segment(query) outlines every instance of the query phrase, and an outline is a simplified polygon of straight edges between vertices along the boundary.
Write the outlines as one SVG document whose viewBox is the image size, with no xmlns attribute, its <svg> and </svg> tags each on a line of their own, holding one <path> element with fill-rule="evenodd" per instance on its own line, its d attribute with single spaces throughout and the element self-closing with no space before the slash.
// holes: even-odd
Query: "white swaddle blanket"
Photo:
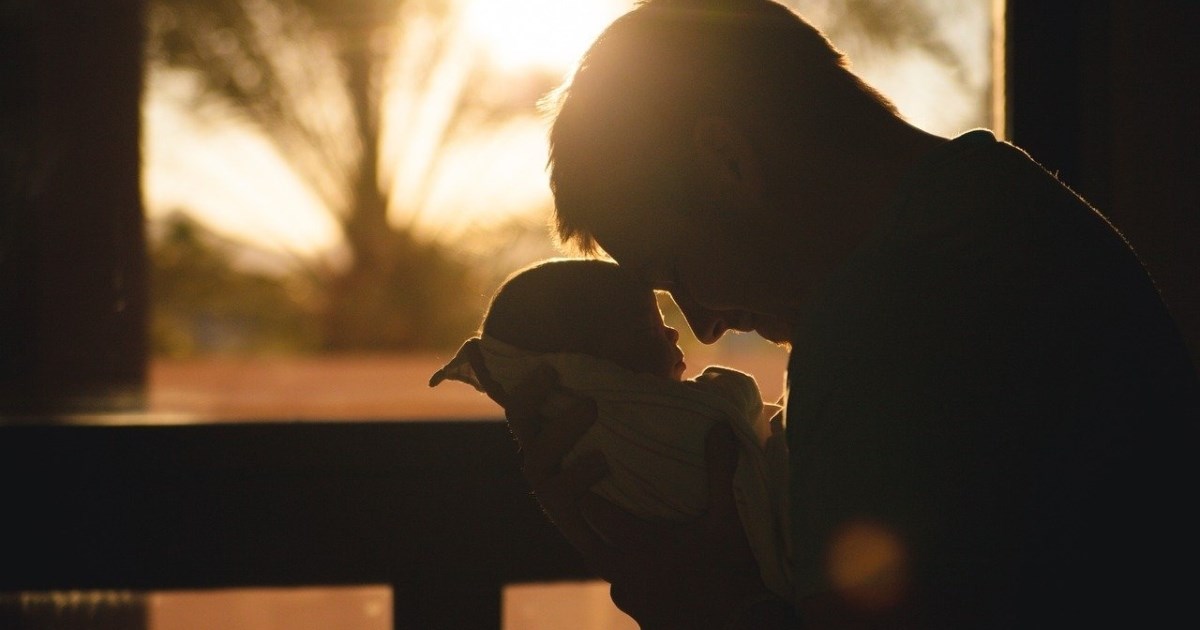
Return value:
<svg viewBox="0 0 1200 630">
<path fill-rule="evenodd" d="M 591 490 L 635 515 L 652 522 L 685 522 L 701 515 L 707 507 L 706 437 L 714 422 L 729 422 L 739 442 L 739 459 L 733 482 L 737 510 L 766 586 L 784 599 L 792 599 L 787 519 L 787 452 L 778 405 L 763 404 L 757 384 L 752 376 L 724 367 L 710 367 L 694 380 L 677 382 L 653 375 L 635 373 L 603 359 L 572 353 L 532 353 L 486 336 L 467 341 L 452 360 L 430 380 L 431 387 L 447 379 L 461 381 L 485 392 L 484 386 L 467 357 L 478 351 L 492 380 L 507 392 L 526 378 L 538 365 L 548 364 L 558 372 L 560 386 L 594 400 L 599 418 L 563 461 L 566 465 L 585 452 L 600 451 L 605 457 L 610 474 Z M 555 409 L 572 403 L 564 397 L 552 397 L 543 409 L 547 418 L 555 418 Z"/>
</svg>

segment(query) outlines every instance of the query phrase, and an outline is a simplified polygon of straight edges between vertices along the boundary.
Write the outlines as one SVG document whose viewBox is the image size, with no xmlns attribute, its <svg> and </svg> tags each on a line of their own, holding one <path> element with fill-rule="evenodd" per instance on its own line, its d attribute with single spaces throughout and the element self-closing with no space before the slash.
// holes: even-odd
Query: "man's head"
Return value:
<svg viewBox="0 0 1200 630">
<path fill-rule="evenodd" d="M 671 291 L 701 340 L 712 341 L 695 324 L 713 314 L 727 328 L 744 326 L 754 312 L 778 329 L 784 305 L 772 303 L 770 275 L 778 273 L 778 261 L 761 256 L 755 241 L 771 234 L 773 224 L 825 184 L 832 151 L 859 138 L 871 121 L 896 115 L 893 107 L 848 71 L 843 58 L 821 33 L 783 6 L 766 0 L 649 0 L 611 24 L 586 53 L 572 77 L 548 103 L 554 115 L 549 166 L 559 238 L 587 253 L 600 247 L 647 282 Z M 688 303 L 708 313 L 690 313 Z M 693 266 L 685 257 L 710 264 Z"/>
<path fill-rule="evenodd" d="M 592 259 L 557 259 L 534 264 L 510 275 L 493 298 L 482 327 L 483 334 L 533 352 L 569 352 L 586 354 L 609 360 L 629 370 L 680 380 L 685 368 L 677 331 L 665 325 L 652 290 L 626 270 L 611 262 Z"/>
</svg>

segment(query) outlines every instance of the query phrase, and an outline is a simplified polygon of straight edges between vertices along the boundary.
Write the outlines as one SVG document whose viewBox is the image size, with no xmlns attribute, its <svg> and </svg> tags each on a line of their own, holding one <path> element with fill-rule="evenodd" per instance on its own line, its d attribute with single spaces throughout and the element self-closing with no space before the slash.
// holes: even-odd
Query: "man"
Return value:
<svg viewBox="0 0 1200 630">
<path fill-rule="evenodd" d="M 739 539 L 728 490 L 729 451 L 713 438 L 713 505 L 708 519 L 687 531 L 650 531 L 582 493 L 605 472 L 599 458 L 562 471 L 556 464 L 593 416 L 585 400 L 574 414 L 542 424 L 536 404 L 552 385 L 552 375 L 508 397 L 508 416 L 525 452 L 526 473 L 552 520 L 612 585 L 615 602 L 648 627 L 840 627 L 1015 627 L 1147 622 L 1159 618 L 1178 589 L 1160 572 L 1171 549 L 1183 467 L 1176 450 L 1200 416 L 1195 370 L 1157 293 L 1128 246 L 1104 219 L 1023 153 L 980 130 L 947 141 L 908 125 L 885 99 L 860 81 L 821 34 L 785 8 L 766 0 L 650 0 L 603 32 L 554 102 L 550 168 L 559 237 L 588 253 L 601 249 L 655 287 L 671 292 L 699 339 L 712 343 L 728 330 L 753 331 L 793 346 L 788 375 L 787 425 L 790 459 L 794 602 L 778 602 L 765 594 Z"/>
</svg>

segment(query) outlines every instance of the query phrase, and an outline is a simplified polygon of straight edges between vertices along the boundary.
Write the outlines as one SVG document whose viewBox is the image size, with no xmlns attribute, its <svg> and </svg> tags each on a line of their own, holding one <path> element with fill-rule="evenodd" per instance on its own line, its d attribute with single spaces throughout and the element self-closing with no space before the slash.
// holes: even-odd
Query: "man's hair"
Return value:
<svg viewBox="0 0 1200 630">
<path fill-rule="evenodd" d="M 638 215 L 658 207 L 676 207 L 692 201 L 693 176 L 685 158 L 695 120 L 701 115 L 720 115 L 769 121 L 773 134 L 786 133 L 800 142 L 818 133 L 833 138 L 852 129 L 863 115 L 897 114 L 892 104 L 849 72 L 845 59 L 819 31 L 784 6 L 767 0 L 647 0 L 611 24 L 590 47 L 568 81 L 542 101 L 543 109 L 554 118 L 550 134 L 549 178 L 555 201 L 558 240 L 589 254 L 598 249 L 593 232 L 613 212 L 633 214 L 623 220 L 638 222 Z"/>
<path fill-rule="evenodd" d="M 553 259 L 536 263 L 511 274 L 500 287 L 492 299 L 482 325 L 483 334 L 526 350 L 537 352 L 571 352 L 598 355 L 604 350 L 598 346 L 600 336 L 621 314 L 634 314 L 651 290 L 626 271 L 608 260 L 577 259 Z"/>
</svg>

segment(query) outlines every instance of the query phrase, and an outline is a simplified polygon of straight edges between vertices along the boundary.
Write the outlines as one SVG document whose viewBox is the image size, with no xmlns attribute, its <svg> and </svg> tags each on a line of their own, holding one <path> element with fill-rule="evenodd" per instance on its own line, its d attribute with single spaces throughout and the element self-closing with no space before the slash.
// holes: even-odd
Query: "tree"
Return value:
<svg viewBox="0 0 1200 630">
<path fill-rule="evenodd" d="M 344 268 L 327 270 L 323 331 L 324 347 L 331 350 L 396 349 L 443 345 L 458 339 L 476 324 L 483 299 L 471 269 L 444 246 L 416 235 L 412 224 L 428 201 L 431 177 L 452 141 L 531 108 L 547 79 L 499 99 L 488 87 L 485 66 L 470 60 L 470 50 L 453 22 L 453 3 L 440 0 L 151 0 L 149 50 L 151 70 L 174 69 L 191 73 L 198 80 L 201 111 L 233 112 L 262 132 L 339 221 L 350 261 Z M 404 171 L 421 175 L 403 182 L 393 174 Z"/>
<path fill-rule="evenodd" d="M 150 341 L 152 351 L 157 355 L 181 358 L 210 353 L 298 353 L 312 350 L 318 341 L 311 314 L 312 304 L 303 277 L 267 273 L 249 268 L 237 260 L 248 252 L 245 245 L 221 238 L 181 212 L 174 212 L 158 225 L 151 239 L 150 285 L 155 297 L 151 311 Z"/>
<path fill-rule="evenodd" d="M 788 0 L 784 3 L 815 21 L 837 46 L 846 52 L 859 70 L 872 64 L 885 75 L 919 56 L 936 65 L 946 81 L 942 98 L 952 95 L 959 107 L 941 101 L 935 107 L 940 117 L 953 119 L 956 112 L 967 120 L 953 122 L 975 126 L 988 125 L 987 115 L 980 117 L 977 113 L 988 113 L 991 106 L 990 67 L 979 68 L 980 59 L 974 60 L 950 32 L 951 28 L 977 21 L 982 24 L 990 10 L 991 0 Z M 978 50 L 984 51 L 990 48 L 986 39 Z M 925 88 L 937 93 L 932 83 Z"/>
</svg>

